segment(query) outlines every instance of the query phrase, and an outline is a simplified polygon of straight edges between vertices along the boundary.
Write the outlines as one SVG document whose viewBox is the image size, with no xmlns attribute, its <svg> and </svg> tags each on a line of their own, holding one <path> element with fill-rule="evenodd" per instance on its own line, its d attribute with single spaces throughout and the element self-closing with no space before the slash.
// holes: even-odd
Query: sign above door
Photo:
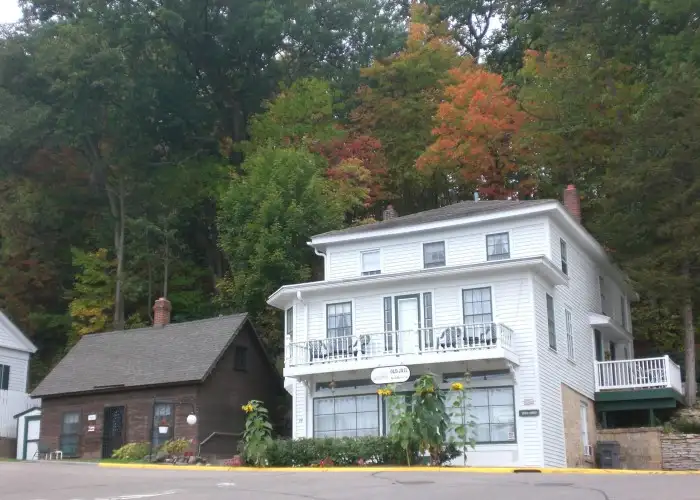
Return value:
<svg viewBox="0 0 700 500">
<path fill-rule="evenodd" d="M 408 367 L 404 366 L 392 366 L 390 367 L 381 367 L 373 369 L 370 377 L 373 383 L 378 385 L 394 383 L 402 383 L 407 381 L 410 377 L 410 371 Z"/>
</svg>

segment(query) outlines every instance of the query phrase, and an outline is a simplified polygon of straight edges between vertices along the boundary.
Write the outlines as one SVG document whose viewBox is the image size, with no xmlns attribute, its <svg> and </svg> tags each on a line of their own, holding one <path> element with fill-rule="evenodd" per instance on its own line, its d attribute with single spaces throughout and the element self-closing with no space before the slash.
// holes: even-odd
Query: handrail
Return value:
<svg viewBox="0 0 700 500">
<path fill-rule="evenodd" d="M 235 437 L 243 437 L 243 432 L 239 433 L 221 432 L 215 431 L 210 433 L 206 438 L 199 443 L 198 448 L 197 456 L 201 456 L 201 450 L 203 445 L 208 442 L 212 438 L 217 435 L 221 435 Z"/>
</svg>

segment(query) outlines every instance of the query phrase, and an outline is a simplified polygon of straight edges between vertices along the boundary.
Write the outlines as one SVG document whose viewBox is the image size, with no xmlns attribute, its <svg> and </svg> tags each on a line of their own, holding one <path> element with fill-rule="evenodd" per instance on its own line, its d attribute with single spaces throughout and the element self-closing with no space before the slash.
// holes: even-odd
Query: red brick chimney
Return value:
<svg viewBox="0 0 700 500">
<path fill-rule="evenodd" d="M 153 324 L 154 327 L 163 327 L 170 323 L 171 305 L 170 301 L 163 297 L 161 297 L 155 301 L 153 308 L 154 315 Z"/>
<path fill-rule="evenodd" d="M 581 213 L 580 198 L 577 191 L 576 187 L 570 183 L 567 187 L 563 194 L 563 203 L 566 208 L 571 215 L 579 222 L 581 222 Z"/>
<path fill-rule="evenodd" d="M 382 216 L 382 220 L 387 220 L 392 219 L 398 217 L 398 214 L 392 205 L 388 205 L 386 209 L 383 212 Z"/>
</svg>

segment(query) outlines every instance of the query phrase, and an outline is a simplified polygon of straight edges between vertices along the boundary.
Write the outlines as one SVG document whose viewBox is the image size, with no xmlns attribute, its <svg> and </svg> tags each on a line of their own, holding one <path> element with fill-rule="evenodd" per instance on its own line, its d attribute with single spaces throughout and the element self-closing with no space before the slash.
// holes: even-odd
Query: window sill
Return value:
<svg viewBox="0 0 700 500">
<path fill-rule="evenodd" d="M 559 354 L 558 353 L 557 349 L 550 346 L 549 349 L 549 351 L 555 354 Z"/>
</svg>

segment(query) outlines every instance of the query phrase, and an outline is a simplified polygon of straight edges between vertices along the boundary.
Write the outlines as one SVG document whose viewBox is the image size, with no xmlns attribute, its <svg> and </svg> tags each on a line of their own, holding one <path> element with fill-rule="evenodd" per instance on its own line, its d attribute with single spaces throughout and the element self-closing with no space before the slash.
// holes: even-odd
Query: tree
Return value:
<svg viewBox="0 0 700 500">
<path fill-rule="evenodd" d="M 266 309 L 266 298 L 282 284 L 307 281 L 310 277 L 314 257 L 305 244 L 312 235 L 342 227 L 346 206 L 336 200 L 333 184 L 324 177 L 326 163 L 322 157 L 304 150 L 268 146 L 260 149 L 248 157 L 242 166 L 245 176 L 235 176 L 222 199 L 218 225 L 221 245 L 231 264 L 230 273 L 222 285 L 222 293 L 228 305 L 256 316 Z M 270 347 L 279 348 L 280 339 L 267 337 Z"/>
<path fill-rule="evenodd" d="M 444 97 L 437 110 L 433 132 L 435 140 L 417 162 L 418 167 L 425 171 L 442 173 L 447 182 L 452 182 L 454 191 L 467 193 L 477 191 L 483 198 L 490 199 L 528 198 L 535 188 L 532 178 L 525 173 L 518 157 L 524 154 L 517 137 L 521 127 L 528 117 L 510 95 L 511 89 L 504 85 L 503 78 L 469 62 L 464 62 L 461 67 L 450 70 L 451 82 L 444 90 Z"/>
<path fill-rule="evenodd" d="M 431 124 L 428 118 L 434 116 L 442 93 L 447 71 L 459 64 L 460 60 L 454 43 L 435 11 L 422 4 L 412 4 L 411 21 L 408 41 L 403 51 L 389 58 L 377 61 L 361 72 L 366 82 L 357 92 L 358 106 L 352 111 L 350 129 L 354 134 L 374 136 L 382 145 L 387 161 L 387 181 L 383 188 L 386 196 L 401 214 L 438 206 L 449 202 L 449 188 L 423 176 L 416 168 L 416 161 L 431 142 Z"/>
</svg>

